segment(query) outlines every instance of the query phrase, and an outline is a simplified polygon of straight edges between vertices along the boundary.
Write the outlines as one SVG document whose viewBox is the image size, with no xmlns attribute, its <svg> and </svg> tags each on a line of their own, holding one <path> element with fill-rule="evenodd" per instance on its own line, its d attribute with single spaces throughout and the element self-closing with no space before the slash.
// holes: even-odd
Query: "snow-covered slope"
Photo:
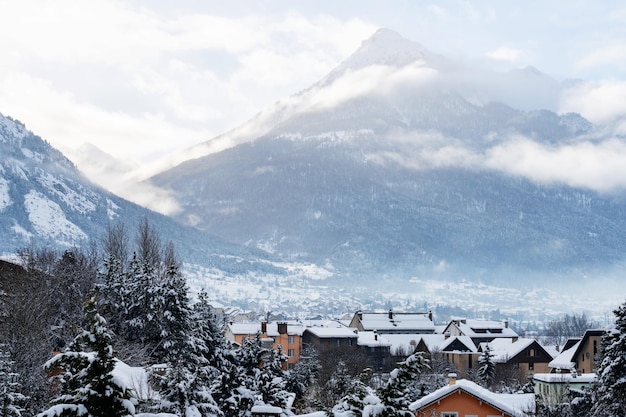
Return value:
<svg viewBox="0 0 626 417">
<path fill-rule="evenodd" d="M 131 234 L 144 218 L 159 232 L 164 242 L 172 241 L 184 262 L 193 270 L 205 270 L 207 275 L 221 276 L 227 274 L 237 275 L 250 273 L 277 276 L 289 276 L 297 265 L 284 264 L 260 251 L 252 250 L 222 240 L 214 236 L 177 223 L 173 220 L 122 199 L 88 182 L 68 159 L 42 139 L 26 129 L 22 123 L 0 114 L 0 237 L 0 255 L 11 256 L 17 250 L 32 245 L 57 249 L 84 245 L 90 241 L 99 242 L 106 227 L 110 222 L 123 221 Z"/>
</svg>

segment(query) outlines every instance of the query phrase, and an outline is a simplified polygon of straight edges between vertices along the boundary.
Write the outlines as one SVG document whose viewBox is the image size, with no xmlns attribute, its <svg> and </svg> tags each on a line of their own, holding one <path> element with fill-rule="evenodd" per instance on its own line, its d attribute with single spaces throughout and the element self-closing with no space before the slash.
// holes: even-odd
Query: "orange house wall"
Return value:
<svg viewBox="0 0 626 417">
<path fill-rule="evenodd" d="M 438 415 L 443 412 L 457 412 L 459 417 L 463 417 L 466 415 L 475 415 L 479 417 L 496 416 L 512 417 L 508 414 L 504 413 L 489 405 L 462 391 L 458 391 L 423 409 L 419 410 L 414 413 L 416 417 L 430 417 L 433 415 Z"/>
<path fill-rule="evenodd" d="M 294 338 L 294 343 L 289 345 L 288 340 L 288 334 L 280 334 L 276 336 L 271 336 L 274 340 L 273 349 L 277 350 L 279 345 L 281 345 L 283 353 L 286 355 L 288 354 L 288 349 L 294 349 L 294 355 L 288 358 L 288 360 L 283 364 L 283 368 L 287 371 L 289 364 L 294 364 L 298 363 L 300 358 L 301 344 L 301 336 L 297 335 L 292 335 Z M 242 344 L 245 337 L 247 339 L 256 336 L 252 335 L 234 334 L 235 343 Z M 267 334 L 263 333 L 265 334 L 261 334 L 261 338 L 268 338 Z"/>
</svg>

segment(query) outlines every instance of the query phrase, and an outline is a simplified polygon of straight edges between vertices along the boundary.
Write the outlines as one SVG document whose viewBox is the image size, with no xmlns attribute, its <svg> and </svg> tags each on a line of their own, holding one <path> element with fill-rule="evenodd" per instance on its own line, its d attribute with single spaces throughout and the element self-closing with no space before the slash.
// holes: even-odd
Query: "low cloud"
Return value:
<svg viewBox="0 0 626 417">
<path fill-rule="evenodd" d="M 626 81 L 604 81 L 595 83 L 587 82 L 580 82 L 566 89 L 562 94 L 559 109 L 560 113 L 573 112 L 580 113 L 586 118 L 594 123 L 606 123 L 619 116 L 626 115 Z"/>
<path fill-rule="evenodd" d="M 510 174 L 524 177 L 539 183 L 560 183 L 575 187 L 587 188 L 599 192 L 609 192 L 626 189 L 626 143 L 616 139 L 610 139 L 599 143 L 583 142 L 575 144 L 558 146 L 548 146 L 537 143 L 528 139 L 522 138 L 494 147 L 486 154 L 485 166 Z"/>
<path fill-rule="evenodd" d="M 314 109 L 319 108 L 329 108 L 340 104 L 354 98 L 372 93 L 381 94 L 389 94 L 401 87 L 406 89 L 418 85 L 426 85 L 432 82 L 437 78 L 438 72 L 434 69 L 427 66 L 421 61 L 416 61 L 400 68 L 386 65 L 372 65 L 356 70 L 349 70 L 329 85 L 314 89 L 304 96 L 303 100 Z"/>
<path fill-rule="evenodd" d="M 378 164 L 400 166 L 407 169 L 422 170 L 445 168 L 460 168 L 474 170 L 495 170 L 511 176 L 522 177 L 539 184 L 559 184 L 591 190 L 600 193 L 611 193 L 617 191 L 626 190 L 626 142 L 616 138 L 611 138 L 600 141 L 587 140 L 574 143 L 553 146 L 542 144 L 523 136 L 513 136 L 483 151 L 478 152 L 467 147 L 459 140 L 442 136 L 435 132 L 426 132 L 419 135 L 395 135 L 398 139 L 390 139 L 394 145 L 394 151 L 374 152 L 367 155 L 368 161 Z"/>
</svg>

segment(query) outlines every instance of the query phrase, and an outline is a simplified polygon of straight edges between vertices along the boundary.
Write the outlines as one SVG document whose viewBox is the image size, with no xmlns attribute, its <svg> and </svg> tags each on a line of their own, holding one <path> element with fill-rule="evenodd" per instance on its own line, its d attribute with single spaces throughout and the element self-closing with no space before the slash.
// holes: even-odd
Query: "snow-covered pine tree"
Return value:
<svg viewBox="0 0 626 417">
<path fill-rule="evenodd" d="M 286 380 L 286 389 L 290 392 L 294 393 L 296 397 L 294 404 L 299 409 L 303 408 L 305 400 L 305 394 L 308 388 L 314 381 L 320 369 L 320 363 L 317 352 L 311 345 L 304 345 L 300 355 L 300 361 L 296 363 L 293 369 L 287 371 Z"/>
<path fill-rule="evenodd" d="M 88 327 L 76 337 L 66 351 L 55 356 L 45 364 L 45 370 L 49 373 L 58 373 L 54 378 L 58 385 L 59 395 L 51 401 L 52 406 L 37 417 L 67 417 L 71 416 L 82 417 L 122 417 L 134 415 L 134 406 L 130 399 L 130 392 L 115 379 L 112 373 L 115 366 L 115 360 L 111 344 L 112 336 L 103 317 L 98 314 L 94 297 L 85 302 L 84 310 Z"/>
<path fill-rule="evenodd" d="M 227 360 L 223 352 L 229 349 L 228 343 L 224 337 L 222 328 L 217 322 L 213 309 L 209 303 L 208 294 L 202 289 L 198 294 L 198 300 L 193 306 L 192 317 L 192 321 L 194 328 L 194 334 L 203 341 L 207 349 L 205 356 L 211 366 L 218 371 L 224 367 Z"/>
<path fill-rule="evenodd" d="M 121 261 L 112 254 L 104 261 L 104 268 L 98 275 L 98 281 L 97 285 L 98 295 L 98 300 L 103 316 L 107 319 L 109 326 L 114 333 L 120 335 L 124 335 L 124 330 L 130 305 L 129 295 L 130 291 L 127 285 L 127 277 L 124 273 Z"/>
<path fill-rule="evenodd" d="M 485 343 L 485 347 L 483 352 L 478 361 L 480 365 L 477 373 L 477 377 L 479 382 L 483 387 L 488 388 L 492 385 L 495 377 L 495 364 L 493 356 L 494 356 L 489 343 Z"/>
<path fill-rule="evenodd" d="M 244 369 L 236 363 L 235 358 L 229 354 L 226 355 L 231 359 L 226 361 L 217 378 L 214 382 L 211 388 L 211 394 L 217 403 L 219 408 L 225 417 L 248 417 L 255 401 L 256 392 L 249 390 L 245 385 Z"/>
<path fill-rule="evenodd" d="M 0 345 L 0 417 L 20 417 L 24 410 L 22 407 L 27 398 L 20 392 L 20 385 L 18 381 L 19 375 L 13 371 L 13 362 L 4 345 Z"/>
<path fill-rule="evenodd" d="M 162 339 L 153 355 L 160 362 L 165 362 L 166 366 L 164 375 L 152 374 L 159 383 L 161 402 L 157 407 L 162 411 L 172 412 L 178 415 L 203 417 L 216 416 L 222 415 L 210 392 L 210 386 L 215 374 L 207 359 L 208 349 L 203 340 L 195 334 L 196 327 L 193 325 L 191 308 L 189 304 L 188 291 L 184 277 L 180 274 L 176 265 L 171 265 L 164 277 L 158 290 L 153 293 L 153 299 L 159 304 L 157 321 L 160 326 L 160 332 Z"/>
<path fill-rule="evenodd" d="M 393 417 L 402 416 L 411 417 L 412 415 L 408 408 L 409 404 L 418 399 L 420 392 L 414 388 L 419 380 L 423 370 L 429 368 L 428 360 L 422 356 L 422 352 L 416 352 L 403 361 L 400 366 L 392 371 L 388 380 L 385 385 L 378 390 L 378 395 L 384 407 L 381 415 L 384 417 Z"/>
<path fill-rule="evenodd" d="M 626 416 L 626 302 L 614 310 L 615 318 L 615 327 L 604 334 L 602 340 L 602 344 L 604 348 L 602 354 L 602 360 L 597 371 L 598 379 L 598 384 L 595 402 L 592 408 L 592 416 L 599 417 L 621 417 Z"/>
<path fill-rule="evenodd" d="M 333 413 L 342 413 L 349 412 L 356 417 L 362 417 L 366 405 L 373 405 L 381 401 L 375 396 L 373 390 L 366 384 L 370 379 L 372 374 L 372 370 L 368 368 L 363 371 L 355 378 L 353 378 L 345 394 L 337 405 L 333 409 Z"/>
<path fill-rule="evenodd" d="M 223 353 L 226 360 L 221 369 L 219 377 L 214 383 L 211 391 L 219 407 L 226 417 L 249 417 L 252 409 L 258 399 L 258 388 L 261 371 L 261 367 L 269 354 L 269 350 L 262 345 L 260 334 L 258 332 L 254 337 L 246 339 L 241 346 L 225 349 Z"/>
<path fill-rule="evenodd" d="M 282 364 L 288 359 L 279 346 L 279 350 L 272 350 L 269 355 L 264 361 L 259 373 L 257 385 L 258 395 L 265 406 L 269 405 L 277 407 L 286 408 L 290 393 L 286 389 L 286 385 L 285 374 L 282 368 Z"/>
</svg>

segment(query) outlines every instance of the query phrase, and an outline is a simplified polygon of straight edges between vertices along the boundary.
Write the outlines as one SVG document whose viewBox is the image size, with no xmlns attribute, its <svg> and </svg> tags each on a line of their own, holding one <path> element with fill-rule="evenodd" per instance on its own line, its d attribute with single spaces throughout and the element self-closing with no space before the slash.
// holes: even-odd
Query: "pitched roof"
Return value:
<svg viewBox="0 0 626 417">
<path fill-rule="evenodd" d="M 492 406 L 500 411 L 516 417 L 527 417 L 526 412 L 534 410 L 535 406 L 535 394 L 496 394 L 484 388 L 473 382 L 462 379 L 452 385 L 448 385 L 437 390 L 416 401 L 409 406 L 410 411 L 420 410 L 458 391 L 462 391 Z"/>
<path fill-rule="evenodd" d="M 383 337 L 391 343 L 391 348 L 394 352 L 400 349 L 404 349 L 405 352 L 413 352 L 417 345 L 423 340 L 430 353 L 436 350 L 440 350 L 439 346 L 442 344 L 445 339 L 444 335 L 440 334 L 427 334 L 405 333 L 385 333 Z"/>
<path fill-rule="evenodd" d="M 520 338 L 516 340 L 513 338 L 497 338 L 490 342 L 480 343 L 481 351 L 485 352 L 485 346 L 489 344 L 494 361 L 500 363 L 504 363 L 522 352 L 536 342 L 536 339 L 524 338 Z"/>
<path fill-rule="evenodd" d="M 305 331 L 311 333 L 320 339 L 325 338 L 336 338 L 355 339 L 359 338 L 355 330 L 347 327 L 308 327 Z"/>
<path fill-rule="evenodd" d="M 361 346 L 372 347 L 391 347 L 392 343 L 385 337 L 388 335 L 379 335 L 378 333 L 371 331 L 359 331 L 358 336 L 357 345 Z"/>
<path fill-rule="evenodd" d="M 436 328 L 428 313 L 398 313 L 390 311 L 388 312 L 379 312 L 357 313 L 360 323 L 364 330 L 375 330 L 379 332 L 404 332 L 417 331 L 433 333 Z"/>
<path fill-rule="evenodd" d="M 581 343 L 581 339 L 579 341 L 568 349 L 564 350 L 561 354 L 551 361 L 548 365 L 550 368 L 561 369 L 571 369 L 575 368 L 574 356 L 579 347 Z"/>
<path fill-rule="evenodd" d="M 465 346 L 467 349 L 462 351 L 474 353 L 478 351 L 477 347 L 469 336 L 450 336 L 445 339 L 443 343 L 439 346 L 441 351 L 452 352 L 457 351 L 461 351 L 458 348 L 459 345 Z"/>
<path fill-rule="evenodd" d="M 509 327 L 507 321 L 480 320 L 479 319 L 455 319 L 457 320 L 452 320 L 446 329 L 451 325 L 455 325 L 462 333 L 464 335 L 476 338 L 487 337 L 518 337 L 518 334 L 514 330 Z"/>
</svg>

